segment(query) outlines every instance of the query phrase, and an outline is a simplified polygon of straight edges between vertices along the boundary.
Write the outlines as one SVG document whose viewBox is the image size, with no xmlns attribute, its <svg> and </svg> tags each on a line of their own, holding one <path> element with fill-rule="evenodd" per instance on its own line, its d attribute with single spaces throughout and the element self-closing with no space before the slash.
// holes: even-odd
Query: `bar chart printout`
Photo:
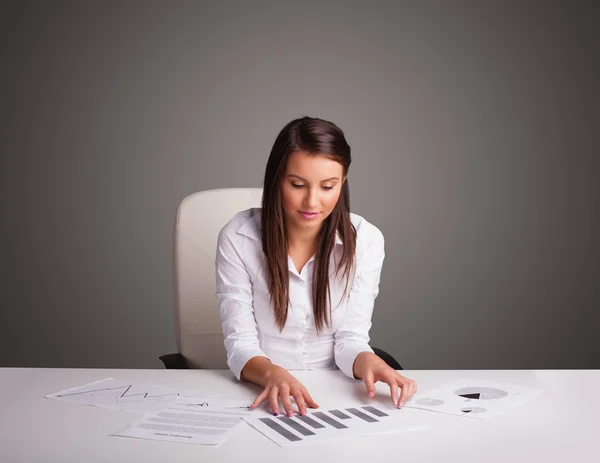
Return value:
<svg viewBox="0 0 600 463">
<path fill-rule="evenodd" d="M 292 417 L 282 416 L 264 416 L 258 417 L 248 416 L 242 417 L 246 422 L 260 432 L 280 446 L 287 446 L 308 444 L 337 439 L 357 437 L 375 434 L 418 430 L 428 428 L 424 426 L 406 424 L 399 411 L 385 411 L 373 406 L 353 407 L 310 412 L 304 416 L 296 415 Z"/>
</svg>

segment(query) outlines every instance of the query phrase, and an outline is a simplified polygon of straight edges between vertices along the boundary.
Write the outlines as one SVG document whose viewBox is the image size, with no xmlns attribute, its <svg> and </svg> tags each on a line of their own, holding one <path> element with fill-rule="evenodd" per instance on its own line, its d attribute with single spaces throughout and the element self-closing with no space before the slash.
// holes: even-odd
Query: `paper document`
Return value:
<svg viewBox="0 0 600 463">
<path fill-rule="evenodd" d="M 429 426 L 410 423 L 410 419 L 399 410 L 384 410 L 383 407 L 354 405 L 350 407 L 338 407 L 334 409 L 323 409 L 316 411 L 311 411 L 304 416 L 296 415 L 292 417 L 282 416 L 262 416 L 247 415 L 242 418 L 250 425 L 280 446 L 302 445 L 343 438 L 357 437 L 380 434 L 428 429 Z"/>
<path fill-rule="evenodd" d="M 143 415 L 147 413 L 164 409 L 177 398 L 183 396 L 196 396 L 200 395 L 199 391 L 186 391 L 181 389 L 157 386 L 143 383 L 109 378 L 44 396 L 45 397 L 99 407 L 125 411 Z"/>
<path fill-rule="evenodd" d="M 449 414 L 479 419 L 485 419 L 499 415 L 542 394 L 545 390 L 536 388 L 482 381 L 475 381 L 467 379 L 460 379 L 443 385 L 437 388 L 418 393 L 406 402 L 405 407 L 423 409 Z"/>
<path fill-rule="evenodd" d="M 180 397 L 173 402 L 164 410 L 148 414 L 131 425 L 110 435 L 128 437 L 184 443 L 211 445 L 218 445 L 226 440 L 243 425 L 242 417 L 251 413 L 249 409 L 250 401 L 236 401 L 210 398 L 188 397 Z"/>
</svg>

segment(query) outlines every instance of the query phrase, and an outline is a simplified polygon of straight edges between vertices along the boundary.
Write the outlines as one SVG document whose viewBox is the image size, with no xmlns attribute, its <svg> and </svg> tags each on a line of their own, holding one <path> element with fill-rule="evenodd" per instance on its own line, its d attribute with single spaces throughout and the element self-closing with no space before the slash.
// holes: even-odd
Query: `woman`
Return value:
<svg viewBox="0 0 600 463">
<path fill-rule="evenodd" d="M 392 401 L 400 407 L 416 392 L 416 383 L 400 375 L 376 355 L 368 345 L 374 301 L 377 295 L 384 254 L 384 239 L 380 230 L 361 217 L 350 213 L 347 175 L 351 160 L 351 151 L 342 131 L 333 122 L 305 117 L 288 123 L 277 137 L 267 162 L 261 208 L 253 208 L 236 214 L 220 232 L 216 260 L 217 293 L 228 363 L 236 377 L 265 387 L 250 408 L 268 399 L 273 413 L 280 414 L 279 399 L 288 416 L 293 416 L 292 396 L 301 415 L 306 415 L 306 407 L 318 407 L 306 389 L 288 370 L 340 368 L 350 378 L 363 380 L 370 398 L 375 395 L 375 382 L 384 381 L 390 386 Z"/>
</svg>

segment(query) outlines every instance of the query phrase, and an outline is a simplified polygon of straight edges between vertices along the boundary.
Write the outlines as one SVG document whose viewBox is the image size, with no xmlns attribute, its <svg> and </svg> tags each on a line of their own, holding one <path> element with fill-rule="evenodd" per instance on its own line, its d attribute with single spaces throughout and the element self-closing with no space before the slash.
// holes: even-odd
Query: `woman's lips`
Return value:
<svg viewBox="0 0 600 463">
<path fill-rule="evenodd" d="M 314 219 L 320 213 L 316 212 L 313 212 L 299 211 L 302 216 L 306 219 Z"/>
</svg>

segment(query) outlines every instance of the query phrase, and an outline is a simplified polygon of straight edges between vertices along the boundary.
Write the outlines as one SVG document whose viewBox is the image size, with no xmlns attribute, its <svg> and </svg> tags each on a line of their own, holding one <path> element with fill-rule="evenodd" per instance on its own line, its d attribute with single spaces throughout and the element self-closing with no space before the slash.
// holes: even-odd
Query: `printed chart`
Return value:
<svg viewBox="0 0 600 463">
<path fill-rule="evenodd" d="M 404 407 L 424 409 L 447 414 L 463 416 L 480 419 L 486 419 L 501 414 L 538 396 L 545 391 L 541 389 L 516 385 L 511 385 L 463 379 L 442 385 L 438 388 L 422 392 L 417 394 L 407 401 Z"/>
<path fill-rule="evenodd" d="M 106 379 L 47 395 L 45 397 L 99 407 L 120 410 L 140 414 L 144 414 L 164 409 L 177 398 L 183 396 L 198 396 L 198 391 L 184 391 L 179 389 L 157 386 L 136 382 L 106 378 Z"/>
<path fill-rule="evenodd" d="M 291 417 L 284 416 L 270 417 L 242 417 L 246 422 L 280 446 L 300 445 L 341 438 L 356 437 L 394 432 L 410 431 L 429 428 L 427 426 L 407 424 L 403 418 L 401 413 L 387 412 L 373 406 L 359 406 L 353 407 L 311 412 L 304 416 L 298 415 Z"/>
</svg>

